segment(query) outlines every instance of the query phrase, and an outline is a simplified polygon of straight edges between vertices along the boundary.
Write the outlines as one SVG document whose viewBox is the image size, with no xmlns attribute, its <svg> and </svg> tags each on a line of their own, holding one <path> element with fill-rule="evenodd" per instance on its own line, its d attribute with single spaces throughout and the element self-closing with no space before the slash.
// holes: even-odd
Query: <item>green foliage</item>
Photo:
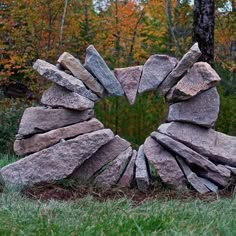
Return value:
<svg viewBox="0 0 236 236">
<path fill-rule="evenodd" d="M 12 154 L 0 154 L 0 168 L 4 167 L 5 166 L 18 160 L 18 157 Z"/>
</svg>

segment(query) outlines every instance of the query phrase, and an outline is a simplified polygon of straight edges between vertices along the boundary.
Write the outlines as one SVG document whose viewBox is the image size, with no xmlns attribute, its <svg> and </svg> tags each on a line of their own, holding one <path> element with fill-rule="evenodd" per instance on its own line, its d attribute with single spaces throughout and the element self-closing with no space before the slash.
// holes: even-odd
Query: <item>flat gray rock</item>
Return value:
<svg viewBox="0 0 236 236">
<path fill-rule="evenodd" d="M 89 89 L 100 97 L 103 97 L 104 93 L 104 89 L 102 85 L 98 83 L 96 79 L 85 69 L 78 59 L 74 57 L 70 54 L 68 52 L 64 52 L 59 58 L 58 61 L 62 66 L 70 71 L 74 76 L 75 77 L 81 80 Z"/>
<path fill-rule="evenodd" d="M 112 140 L 103 146 L 94 154 L 80 166 L 75 170 L 71 176 L 71 178 L 78 180 L 80 182 L 85 182 L 89 181 L 91 177 L 103 167 L 110 162 L 116 158 L 119 154 L 127 149 L 130 145 L 130 143 L 116 135 Z"/>
<path fill-rule="evenodd" d="M 102 129 L 104 128 L 103 124 L 99 121 L 97 119 L 93 118 L 93 119 L 72 125 L 71 125 L 53 130 L 50 131 L 45 133 L 40 134 L 36 134 L 30 137 L 25 139 L 17 140 L 14 143 L 14 150 L 17 155 L 24 155 L 40 151 L 53 145 L 57 143 L 62 139 L 66 139 L 75 137 L 79 135 L 91 132 Z"/>
<path fill-rule="evenodd" d="M 142 70 L 143 66 L 133 66 L 135 67 L 122 68 L 116 69 L 115 68 L 114 73 L 116 77 L 120 83 L 124 91 L 126 97 L 129 103 L 132 105 L 135 103 L 136 98 L 139 85 L 140 77 L 141 79 Z"/>
<path fill-rule="evenodd" d="M 167 76 L 174 68 L 177 63 L 177 61 L 175 58 L 167 56 L 168 55 L 159 55 L 155 54 L 157 55 L 152 55 L 146 62 L 143 67 L 143 71 L 140 82 L 138 92 L 141 93 L 147 91 L 156 90 L 162 82 Z"/>
<path fill-rule="evenodd" d="M 85 97 L 78 94 L 62 87 L 56 84 L 54 84 L 54 85 L 44 92 L 41 99 L 41 103 L 52 107 L 61 107 L 78 110 L 84 110 L 95 107 L 94 106 L 94 102 Z"/>
<path fill-rule="evenodd" d="M 230 170 L 232 174 L 236 175 L 236 167 L 228 166 L 230 165 L 225 165 L 226 168 Z"/>
<path fill-rule="evenodd" d="M 187 123 L 173 122 L 170 123 L 166 123 L 161 125 L 158 129 L 158 131 L 169 136 L 178 141 L 184 144 L 197 152 L 202 155 L 208 158 L 213 162 L 225 164 L 236 168 L 236 137 L 230 136 L 216 131 L 212 129 L 208 129 Z"/>
<path fill-rule="evenodd" d="M 210 128 L 214 126 L 218 116 L 220 102 L 218 93 L 216 88 L 214 87 L 196 96 L 191 99 L 181 102 L 175 103 L 169 106 L 169 111 L 167 119 L 167 121 L 180 121 L 187 122 Z"/>
<path fill-rule="evenodd" d="M 31 185 L 37 183 L 54 181 L 63 179 L 67 177 L 80 165 L 94 153 L 103 145 L 112 140 L 114 136 L 113 132 L 109 129 L 102 129 L 94 132 L 82 135 L 68 141 L 58 143 L 54 146 L 28 156 L 2 168 L 0 171 L 7 185 Z"/>
<path fill-rule="evenodd" d="M 186 190 L 187 188 L 187 182 L 184 175 L 175 158 L 172 154 L 167 151 L 156 141 L 151 137 L 149 137 L 145 140 L 144 145 L 144 153 L 147 158 L 157 171 L 158 174 L 164 183 L 176 189 L 182 190 Z"/>
<path fill-rule="evenodd" d="M 214 184 L 210 181 L 207 179 L 199 177 L 200 181 L 211 191 L 217 193 L 218 189 L 218 186 Z"/>
<path fill-rule="evenodd" d="M 216 86 L 220 79 L 219 75 L 216 72 L 208 63 L 204 62 L 196 62 L 187 74 L 170 90 L 166 96 L 167 101 L 170 102 L 176 102 L 186 100 L 197 95 L 198 94 L 205 91 L 214 86 Z"/>
<path fill-rule="evenodd" d="M 229 177 L 224 175 L 217 167 L 217 166 L 207 159 L 193 150 L 181 143 L 167 136 L 157 132 L 153 132 L 152 131 L 151 136 L 162 145 L 177 155 L 183 158 L 187 164 L 191 167 L 193 171 L 201 177 L 204 177 L 209 179 L 223 187 L 227 186 L 229 181 Z"/>
<path fill-rule="evenodd" d="M 39 59 L 34 63 L 33 67 L 36 71 L 37 70 L 40 75 L 57 84 L 69 90 L 77 93 L 93 101 L 95 101 L 99 99 L 96 95 L 86 88 L 82 81 L 75 77 L 66 73 L 65 72 L 60 70 L 55 66 L 45 61 Z"/>
<path fill-rule="evenodd" d="M 159 92 L 163 95 L 165 96 L 170 89 L 177 83 L 188 69 L 198 60 L 201 55 L 201 52 L 198 46 L 198 43 L 195 43 L 190 49 L 182 58 L 174 69 L 163 82 L 160 86 L 159 88 Z"/>
<path fill-rule="evenodd" d="M 135 178 L 138 189 L 143 192 L 147 192 L 150 184 L 149 179 L 148 166 L 147 168 L 146 158 L 144 154 L 143 144 L 139 148 L 136 159 L 135 164 Z"/>
<path fill-rule="evenodd" d="M 30 107 L 25 110 L 22 117 L 19 128 L 18 133 L 19 134 L 25 136 L 26 136 L 37 133 L 42 133 L 51 130 L 63 127 L 69 125 L 77 123 L 88 120 L 94 116 L 94 111 L 91 109 L 83 111 L 78 111 L 66 109 L 50 109 L 42 107 Z"/>
<path fill-rule="evenodd" d="M 130 158 L 132 155 L 132 148 L 130 147 L 124 151 L 119 154 L 108 166 L 103 172 L 96 177 L 94 181 L 97 185 L 107 188 L 109 188 L 117 184 L 118 181 L 122 173 L 130 159 Z"/>
<path fill-rule="evenodd" d="M 86 49 L 86 54 L 85 63 L 84 65 L 87 70 L 93 75 L 94 75 L 97 80 L 102 84 L 109 94 L 116 96 L 121 96 L 125 93 L 124 92 L 119 82 L 109 68 L 103 59 L 94 47 L 95 46 L 91 45 Z"/>
</svg>

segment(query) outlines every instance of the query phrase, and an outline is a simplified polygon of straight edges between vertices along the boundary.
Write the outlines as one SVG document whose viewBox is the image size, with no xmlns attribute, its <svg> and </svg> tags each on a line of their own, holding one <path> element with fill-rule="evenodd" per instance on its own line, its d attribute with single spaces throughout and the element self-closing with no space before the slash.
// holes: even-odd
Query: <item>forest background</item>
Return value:
<svg viewBox="0 0 236 236">
<path fill-rule="evenodd" d="M 139 65 L 143 65 L 151 54 L 167 54 L 180 59 L 183 55 L 192 46 L 193 18 L 193 1 L 179 0 L 112 0 L 108 1 L 102 0 L 98 1 L 86 0 L 9 0 L 0 4 L 0 153 L 11 153 L 14 139 L 16 134 L 21 116 L 25 108 L 32 105 L 38 105 L 43 91 L 49 87 L 50 83 L 33 71 L 32 64 L 39 58 L 55 64 L 61 53 L 66 51 L 78 58 L 83 62 L 85 57 L 85 50 L 88 45 L 93 44 L 105 60 L 111 69 Z M 236 135 L 236 7 L 235 1 L 215 0 L 215 9 L 214 68 L 219 74 L 222 80 L 218 88 L 221 98 L 220 114 L 216 125 L 216 129 L 227 134 Z M 140 145 L 151 131 L 155 130 L 165 119 L 168 108 L 163 98 L 153 91 L 139 96 L 135 104 L 131 107 L 124 98 L 109 98 L 101 100 L 95 107 L 97 117 L 103 122 L 106 127 L 112 128 L 114 132 L 127 139 L 135 145 Z"/>
</svg>

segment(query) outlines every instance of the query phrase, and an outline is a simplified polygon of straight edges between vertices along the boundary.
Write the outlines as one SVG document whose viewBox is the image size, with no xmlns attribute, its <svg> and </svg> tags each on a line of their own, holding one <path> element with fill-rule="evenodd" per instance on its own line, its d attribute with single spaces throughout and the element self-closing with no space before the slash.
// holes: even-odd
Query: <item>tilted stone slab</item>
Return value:
<svg viewBox="0 0 236 236">
<path fill-rule="evenodd" d="M 218 189 L 218 186 L 214 184 L 210 181 L 209 180 L 204 178 L 198 177 L 203 184 L 211 191 L 217 193 Z"/>
<path fill-rule="evenodd" d="M 66 109 L 49 109 L 42 107 L 30 107 L 25 110 L 22 117 L 19 128 L 18 133 L 19 134 L 25 136 L 26 136 L 37 133 L 42 133 L 51 130 L 63 127 L 69 125 L 77 123 L 88 120 L 94 116 L 94 111 L 91 109 L 83 111 L 78 111 Z"/>
<path fill-rule="evenodd" d="M 94 154 L 80 166 L 75 170 L 71 176 L 71 178 L 78 180 L 80 182 L 86 182 L 98 171 L 104 166 L 116 158 L 119 154 L 127 149 L 130 145 L 130 143 L 116 135 L 112 140 L 103 146 Z"/>
<path fill-rule="evenodd" d="M 141 93 L 147 91 L 156 90 L 162 82 L 167 76 L 174 68 L 177 63 L 177 61 L 175 58 L 167 56 L 168 55 L 159 55 L 155 54 L 157 55 L 152 55 L 146 62 L 143 67 L 143 71 L 140 82 L 138 92 Z"/>
<path fill-rule="evenodd" d="M 216 131 L 212 129 L 208 129 L 194 125 L 186 123 L 174 122 L 163 124 L 158 128 L 158 131 L 169 136 L 178 141 L 184 144 L 197 152 L 202 155 L 208 157 L 211 161 L 228 165 L 236 167 L 236 137 L 230 136 Z"/>
<path fill-rule="evenodd" d="M 149 161 L 154 167 L 157 171 L 158 174 L 164 183 L 176 189 L 183 189 L 181 190 L 187 189 L 187 182 L 182 171 L 179 166 L 174 156 L 163 148 L 160 144 L 151 137 L 149 137 L 145 140 L 144 145 L 144 151 L 145 155 Z"/>
<path fill-rule="evenodd" d="M 41 103 L 52 107 L 61 107 L 78 110 L 84 110 L 95 107 L 94 106 L 94 102 L 85 97 L 78 94 L 62 87 L 56 84 L 54 84 L 54 85 L 44 92 L 41 99 Z"/>
<path fill-rule="evenodd" d="M 74 57 L 70 54 L 68 52 L 64 52 L 59 58 L 58 61 L 62 66 L 70 71 L 75 77 L 79 79 L 92 91 L 100 97 L 103 97 L 104 93 L 104 89 L 102 85 L 98 83 L 96 79 L 86 70 L 78 59 Z"/>
<path fill-rule="evenodd" d="M 94 75 L 97 80 L 102 84 L 109 94 L 116 96 L 121 96 L 125 93 L 124 92 L 119 82 L 109 68 L 103 59 L 94 47 L 95 46 L 91 45 L 86 49 L 86 54 L 85 63 L 84 65 L 87 70 L 93 75 Z"/>
<path fill-rule="evenodd" d="M 117 156 L 108 166 L 104 171 L 95 178 L 94 182 L 98 185 L 104 187 L 109 188 L 117 184 L 118 181 L 125 167 L 129 161 L 131 156 L 132 156 L 132 148 L 130 147 L 128 148 Z"/>
<path fill-rule="evenodd" d="M 14 150 L 17 155 L 24 155 L 40 151 L 57 143 L 62 139 L 66 139 L 74 137 L 83 134 L 91 132 L 102 129 L 104 128 L 103 124 L 99 121 L 97 119 L 93 118 L 93 119 L 72 125 L 71 125 L 40 134 L 36 134 L 29 138 L 14 141 Z"/>
<path fill-rule="evenodd" d="M 217 167 L 217 166 L 207 159 L 193 150 L 189 148 L 183 144 L 163 134 L 156 132 L 152 132 L 150 135 L 162 145 L 177 155 L 181 156 L 186 162 L 199 176 L 207 178 L 215 183 L 219 184 L 219 185 L 224 187 L 228 185 L 229 177 L 224 175 Z"/>
<path fill-rule="evenodd" d="M 109 129 L 105 129 L 82 135 L 68 141 L 58 143 L 54 146 L 28 156 L 16 162 L 6 166 L 1 169 L 0 171 L 7 185 L 31 185 L 36 183 L 45 182 L 49 182 L 63 179 L 67 177 L 80 165 L 94 153 L 103 145 L 112 140 L 114 136 L 113 132 Z"/>
<path fill-rule="evenodd" d="M 115 68 L 114 73 L 116 77 L 120 83 L 124 91 L 126 97 L 129 103 L 132 105 L 135 103 L 136 98 L 139 85 L 140 77 L 141 79 L 142 70 L 143 66 L 133 66 L 135 67 L 122 68 L 116 69 Z"/>
<path fill-rule="evenodd" d="M 218 116 L 220 102 L 218 93 L 216 88 L 214 87 L 196 96 L 191 99 L 185 101 L 172 104 L 169 108 L 169 112 L 168 114 L 167 121 L 182 121 L 191 123 L 210 128 L 214 126 Z"/>
<path fill-rule="evenodd" d="M 37 70 L 40 75 L 57 84 L 68 89 L 69 90 L 77 93 L 93 101 L 95 101 L 99 99 L 96 95 L 86 88 L 82 81 L 75 77 L 66 73 L 65 72 L 60 70 L 55 66 L 45 61 L 39 59 L 34 63 L 33 67 L 36 71 Z"/>
<path fill-rule="evenodd" d="M 174 69 L 163 82 L 160 86 L 159 88 L 159 92 L 163 95 L 166 95 L 169 90 L 180 80 L 182 75 L 198 60 L 201 55 L 201 52 L 198 46 L 198 43 L 195 43 L 190 49 L 182 58 Z"/>
<path fill-rule="evenodd" d="M 212 87 L 217 85 L 217 84 L 220 80 L 219 76 L 215 71 L 208 63 L 204 62 L 196 62 L 187 74 L 169 91 L 166 97 L 167 101 L 170 102 L 175 102 L 189 99 L 189 98 L 193 97 L 202 92 L 207 90 Z"/>
</svg>

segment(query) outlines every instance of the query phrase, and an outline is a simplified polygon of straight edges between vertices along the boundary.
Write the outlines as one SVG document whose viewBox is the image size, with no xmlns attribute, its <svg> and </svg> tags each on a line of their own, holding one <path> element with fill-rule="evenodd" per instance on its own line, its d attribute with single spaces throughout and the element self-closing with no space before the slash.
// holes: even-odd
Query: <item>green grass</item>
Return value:
<svg viewBox="0 0 236 236">
<path fill-rule="evenodd" d="M 12 154 L 1 154 L 0 152 L 0 168 L 4 167 L 5 166 L 18 160 L 20 158 Z"/>
</svg>

